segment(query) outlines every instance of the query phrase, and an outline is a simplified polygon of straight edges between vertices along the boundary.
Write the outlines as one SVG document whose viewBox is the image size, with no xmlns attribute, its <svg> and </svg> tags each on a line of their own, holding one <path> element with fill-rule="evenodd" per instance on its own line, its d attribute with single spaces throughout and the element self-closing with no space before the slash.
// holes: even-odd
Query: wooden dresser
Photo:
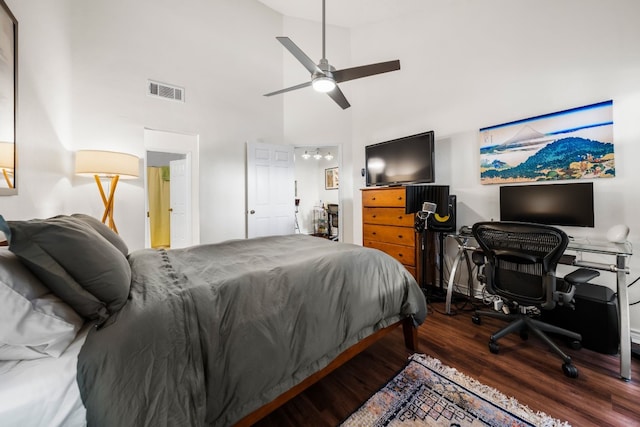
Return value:
<svg viewBox="0 0 640 427">
<path fill-rule="evenodd" d="M 406 191 L 404 187 L 383 187 L 381 188 L 368 188 L 362 189 L 363 222 L 363 246 L 379 249 L 400 261 L 418 281 L 418 262 L 419 256 L 418 244 L 419 240 L 414 229 L 414 214 L 405 214 Z"/>
</svg>

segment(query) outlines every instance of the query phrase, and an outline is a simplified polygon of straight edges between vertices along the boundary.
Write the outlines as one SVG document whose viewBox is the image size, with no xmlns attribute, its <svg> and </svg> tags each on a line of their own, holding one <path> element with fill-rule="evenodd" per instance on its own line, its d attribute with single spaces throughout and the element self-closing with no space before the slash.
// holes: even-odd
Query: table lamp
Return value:
<svg viewBox="0 0 640 427">
<path fill-rule="evenodd" d="M 10 176 L 14 172 L 15 149 L 15 144 L 11 142 L 6 142 L 0 141 L 0 168 L 8 186 L 10 189 L 14 188 L 13 182 Z"/>
<path fill-rule="evenodd" d="M 75 174 L 82 176 L 93 176 L 95 180 L 105 207 L 102 220 L 105 225 L 108 218 L 108 225 L 114 232 L 118 233 L 113 217 L 114 205 L 114 196 L 117 184 L 120 179 L 136 179 L 139 175 L 139 160 L 136 156 L 129 154 L 117 152 L 94 150 L 81 150 L 76 152 L 76 159 Z M 108 198 L 106 195 L 102 185 L 101 178 L 106 178 L 111 179 Z"/>
</svg>

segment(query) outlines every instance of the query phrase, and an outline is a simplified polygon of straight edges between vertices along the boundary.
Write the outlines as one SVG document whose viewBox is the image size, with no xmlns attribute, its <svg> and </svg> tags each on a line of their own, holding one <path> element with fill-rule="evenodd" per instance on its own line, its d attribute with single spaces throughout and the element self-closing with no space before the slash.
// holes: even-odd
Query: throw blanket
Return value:
<svg viewBox="0 0 640 427">
<path fill-rule="evenodd" d="M 227 426 L 272 400 L 327 364 L 340 353 L 368 335 L 407 316 L 413 316 L 416 324 L 422 323 L 426 315 L 425 300 L 413 277 L 396 260 L 377 250 L 300 235 L 241 240 L 167 251 L 146 249 L 134 252 L 129 257 L 132 270 L 132 285 L 128 303 L 101 328 L 90 333 L 79 355 L 78 380 L 89 426 Z"/>
</svg>

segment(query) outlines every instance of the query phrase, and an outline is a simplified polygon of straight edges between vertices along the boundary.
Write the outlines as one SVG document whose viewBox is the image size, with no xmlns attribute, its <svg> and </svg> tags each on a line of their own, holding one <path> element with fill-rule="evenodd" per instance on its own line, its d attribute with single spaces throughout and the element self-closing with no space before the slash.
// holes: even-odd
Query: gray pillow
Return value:
<svg viewBox="0 0 640 427">
<path fill-rule="evenodd" d="M 70 344 L 83 324 L 83 319 L 68 305 L 55 295 L 21 263 L 19 259 L 6 248 L 0 248 L 0 360 L 20 360 L 40 358 L 49 356 L 58 357 Z"/>
<path fill-rule="evenodd" d="M 126 302 L 129 294 L 131 275 L 129 263 L 123 253 L 87 224 L 64 216 L 46 219 L 36 219 L 25 221 L 6 221 L 0 214 L 0 231 L 4 232 L 9 243 L 9 250 L 17 255 L 21 260 L 45 285 L 83 317 L 102 323 L 113 313 L 118 311 Z"/>
<path fill-rule="evenodd" d="M 70 220 L 74 220 L 82 222 L 88 225 L 96 231 L 103 237 L 116 247 L 124 256 L 128 255 L 129 251 L 127 246 L 123 239 L 106 225 L 96 218 L 88 215 L 76 213 L 78 214 L 72 214 L 69 218 Z"/>
</svg>

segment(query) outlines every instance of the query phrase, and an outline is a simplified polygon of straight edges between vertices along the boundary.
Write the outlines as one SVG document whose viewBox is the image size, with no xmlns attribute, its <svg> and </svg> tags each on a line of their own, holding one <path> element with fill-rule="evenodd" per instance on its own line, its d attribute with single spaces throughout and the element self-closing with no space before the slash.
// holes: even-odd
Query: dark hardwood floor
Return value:
<svg viewBox="0 0 640 427">
<path fill-rule="evenodd" d="M 626 382 L 619 378 L 619 356 L 602 354 L 586 349 L 574 350 L 563 344 L 561 346 L 572 358 L 579 371 L 579 377 L 572 380 L 563 374 L 559 357 L 552 353 L 534 336 L 523 342 L 515 333 L 500 340 L 500 352 L 497 356 L 489 352 L 488 341 L 490 335 L 504 325 L 502 321 L 485 318 L 480 326 L 472 323 L 470 307 L 459 307 L 456 315 L 445 315 L 443 303 L 429 304 L 429 315 L 419 332 L 419 352 L 427 354 L 489 386 L 493 387 L 535 410 L 544 412 L 554 417 L 567 421 L 574 426 L 640 426 L 640 360 L 632 358 L 632 381 Z M 404 346 L 402 330 L 398 328 L 365 351 L 258 423 L 257 426 L 336 426 L 354 411 L 404 366 L 410 353 Z"/>
</svg>

